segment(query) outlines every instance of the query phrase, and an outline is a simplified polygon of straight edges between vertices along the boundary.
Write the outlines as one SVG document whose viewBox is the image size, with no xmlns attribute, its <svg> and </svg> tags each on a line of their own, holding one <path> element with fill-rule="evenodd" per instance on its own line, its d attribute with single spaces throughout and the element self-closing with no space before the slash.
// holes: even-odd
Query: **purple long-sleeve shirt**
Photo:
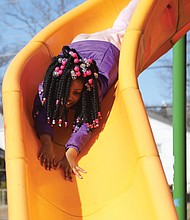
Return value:
<svg viewBox="0 0 190 220">
<path fill-rule="evenodd" d="M 120 53 L 118 48 L 111 43 L 103 41 L 95 40 L 89 40 L 87 41 L 83 41 L 75 42 L 69 45 L 71 49 L 72 48 L 76 49 L 82 58 L 90 58 L 96 61 L 97 66 L 99 69 L 99 80 L 100 84 L 99 93 L 99 97 L 100 101 L 101 101 L 111 86 L 117 78 L 118 69 L 119 55 Z M 34 127 L 38 136 L 38 137 L 43 134 L 49 134 L 53 138 L 53 130 L 50 124 L 47 123 L 47 117 L 45 108 L 41 105 L 41 97 L 38 93 L 34 101 L 33 116 L 37 109 L 41 108 L 41 110 L 37 117 L 34 117 Z M 72 133 L 72 134 L 65 146 L 66 149 L 71 148 L 75 148 L 79 152 L 82 150 L 91 137 L 91 132 L 88 131 L 85 122 L 76 133 Z M 39 91 L 41 90 L 42 82 L 39 86 Z"/>
</svg>

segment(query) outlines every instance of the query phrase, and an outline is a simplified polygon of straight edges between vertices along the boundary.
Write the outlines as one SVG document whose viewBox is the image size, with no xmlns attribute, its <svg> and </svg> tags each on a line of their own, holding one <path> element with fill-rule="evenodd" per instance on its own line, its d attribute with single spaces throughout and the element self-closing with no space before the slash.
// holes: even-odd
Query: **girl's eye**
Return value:
<svg viewBox="0 0 190 220">
<path fill-rule="evenodd" d="M 74 94 L 77 95 L 81 95 L 82 93 L 83 92 L 74 91 Z"/>
</svg>

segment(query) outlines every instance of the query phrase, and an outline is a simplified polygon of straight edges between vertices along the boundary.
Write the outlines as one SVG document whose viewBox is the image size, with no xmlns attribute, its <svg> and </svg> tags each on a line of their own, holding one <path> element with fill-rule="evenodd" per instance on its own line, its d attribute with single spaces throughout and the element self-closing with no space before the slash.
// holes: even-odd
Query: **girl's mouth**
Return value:
<svg viewBox="0 0 190 220">
<path fill-rule="evenodd" d="M 72 106 L 72 102 L 67 102 L 66 104 L 66 108 L 70 108 Z"/>
</svg>

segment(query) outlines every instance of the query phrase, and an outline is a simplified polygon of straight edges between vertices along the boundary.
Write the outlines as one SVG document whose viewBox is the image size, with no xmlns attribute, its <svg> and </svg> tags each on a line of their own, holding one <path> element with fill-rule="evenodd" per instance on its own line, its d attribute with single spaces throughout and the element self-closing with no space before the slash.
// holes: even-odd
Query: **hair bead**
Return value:
<svg viewBox="0 0 190 220">
<path fill-rule="evenodd" d="M 86 73 L 89 77 L 92 73 L 91 70 L 87 70 Z"/>
<path fill-rule="evenodd" d="M 50 124 L 50 117 L 47 117 L 47 123 Z"/>
<path fill-rule="evenodd" d="M 65 59 L 62 60 L 62 65 L 65 66 L 67 62 L 67 60 Z"/>
<path fill-rule="evenodd" d="M 58 58 L 58 62 L 61 63 L 62 63 L 63 58 L 62 60 L 62 58 Z"/>
<path fill-rule="evenodd" d="M 55 78 L 59 76 L 59 72 L 55 71 L 53 73 L 53 77 L 55 77 Z"/>
<path fill-rule="evenodd" d="M 89 85 L 92 85 L 93 81 L 93 79 L 89 79 L 88 82 Z"/>
<path fill-rule="evenodd" d="M 77 54 L 76 53 L 72 53 L 72 57 L 74 58 L 78 58 Z"/>
<path fill-rule="evenodd" d="M 42 101 L 42 105 L 44 105 L 46 101 L 46 98 L 43 98 Z"/>
<path fill-rule="evenodd" d="M 57 68 L 56 66 L 55 71 L 58 72 L 60 68 L 58 66 Z"/>
<path fill-rule="evenodd" d="M 76 75 L 77 77 L 81 76 L 81 74 L 79 70 L 77 73 L 76 71 Z"/>
<path fill-rule="evenodd" d="M 59 70 L 58 73 L 60 75 L 62 75 L 63 71 L 61 70 Z"/>
<path fill-rule="evenodd" d="M 79 66 L 75 66 L 74 69 L 74 71 L 78 72 L 79 70 Z"/>
<path fill-rule="evenodd" d="M 75 65 L 77 63 L 79 63 L 79 59 L 77 58 L 75 58 L 74 61 Z"/>
</svg>

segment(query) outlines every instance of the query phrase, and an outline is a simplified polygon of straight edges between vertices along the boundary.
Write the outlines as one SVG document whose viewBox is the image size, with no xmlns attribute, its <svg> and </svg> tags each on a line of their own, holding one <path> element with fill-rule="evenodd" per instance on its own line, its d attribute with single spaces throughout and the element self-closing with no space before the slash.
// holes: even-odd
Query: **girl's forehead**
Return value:
<svg viewBox="0 0 190 220">
<path fill-rule="evenodd" d="M 82 89 L 84 85 L 84 84 L 81 80 L 77 79 L 73 80 L 72 81 L 70 87 L 73 89 Z"/>
</svg>

